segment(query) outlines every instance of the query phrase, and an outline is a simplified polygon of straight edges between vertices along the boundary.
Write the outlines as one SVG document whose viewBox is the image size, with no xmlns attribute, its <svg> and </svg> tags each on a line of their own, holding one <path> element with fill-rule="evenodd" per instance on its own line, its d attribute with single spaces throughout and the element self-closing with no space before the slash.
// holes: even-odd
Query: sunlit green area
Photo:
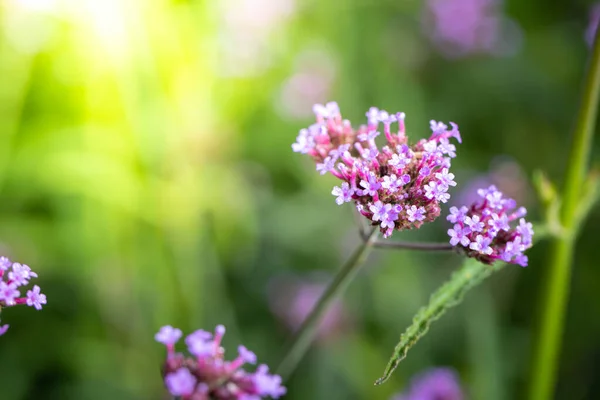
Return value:
<svg viewBox="0 0 600 400">
<path fill-rule="evenodd" d="M 529 179 L 538 168 L 560 183 L 588 50 L 584 37 L 591 2 L 507 2 L 503 9 L 520 27 L 505 53 L 446 58 L 431 42 L 422 19 L 424 2 L 397 0 L 217 0 L 0 0 L 0 253 L 32 267 L 49 302 L 41 312 L 24 306 L 2 310 L 2 322 L 12 326 L 0 340 L 0 399 L 167 400 L 160 373 L 166 350 L 153 339 L 161 325 L 172 324 L 187 333 L 222 323 L 229 329 L 224 342 L 231 358 L 241 342 L 274 368 L 292 332 L 280 314 L 286 291 L 277 288 L 292 282 L 326 282 L 359 242 L 351 205 L 337 206 L 330 189 L 338 183 L 332 175 L 319 176 L 311 160 L 290 150 L 299 129 L 313 123 L 312 103 L 337 100 L 344 116 L 359 125 L 370 105 L 406 113 L 408 134 L 415 140 L 429 135 L 429 119 L 457 122 L 463 138 L 452 166 L 459 185 L 450 191 L 457 200 L 475 182 L 491 180 L 529 209 L 532 222 L 543 217 Z M 343 297 L 346 316 L 343 326 L 319 338 L 288 385 L 288 399 L 388 399 L 406 386 L 412 375 L 433 366 L 454 367 L 471 399 L 499 400 L 519 398 L 525 386 L 547 245 L 544 241 L 529 251 L 529 267 L 511 266 L 469 294 L 462 305 L 448 313 L 410 353 L 387 384 L 374 387 L 402 331 L 431 292 L 461 263 L 458 254 L 377 250 Z M 561 399 L 591 399 L 600 397 L 600 271 L 597 267 L 600 212 L 593 211 L 578 245 L 557 395 Z M 404 240 L 446 241 L 449 224 L 442 218 L 422 229 L 394 235 Z"/>
</svg>

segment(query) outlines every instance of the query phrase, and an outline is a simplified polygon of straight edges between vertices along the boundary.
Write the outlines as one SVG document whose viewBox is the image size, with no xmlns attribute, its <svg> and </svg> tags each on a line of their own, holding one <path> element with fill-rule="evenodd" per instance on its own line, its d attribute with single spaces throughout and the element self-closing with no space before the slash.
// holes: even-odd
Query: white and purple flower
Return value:
<svg viewBox="0 0 600 400">
<path fill-rule="evenodd" d="M 509 263 L 527 266 L 528 258 L 522 253 L 532 246 L 533 229 L 532 224 L 522 218 L 526 213 L 525 207 L 519 207 L 515 212 L 516 203 L 513 199 L 507 198 L 493 185 L 487 188 L 478 190 L 479 199 L 469 207 L 451 208 L 447 220 L 455 224 L 453 228 L 448 230 L 451 245 L 461 249 L 467 256 L 475 258 L 485 263 L 490 264 L 499 259 Z M 512 229 L 510 223 L 519 219 L 519 225 Z"/>
<path fill-rule="evenodd" d="M 230 399 L 234 398 L 245 399 L 278 398 L 286 394 L 286 388 L 282 386 L 281 376 L 270 374 L 268 368 L 265 364 L 258 366 L 255 372 L 249 372 L 242 368 L 245 364 L 254 364 L 258 361 L 255 353 L 242 346 L 238 346 L 238 356 L 232 361 L 224 361 L 224 350 L 220 345 L 225 332 L 225 326 L 217 325 L 214 334 L 200 329 L 187 336 L 185 341 L 189 351 L 194 357 L 186 357 L 180 353 L 175 353 L 174 346 L 181 336 L 181 330 L 168 326 L 163 326 L 155 336 L 157 341 L 166 345 L 167 349 L 167 357 L 164 368 L 164 383 L 170 394 L 174 396 L 179 396 L 183 399 Z"/>
<path fill-rule="evenodd" d="M 25 304 L 38 310 L 41 310 L 43 305 L 47 304 L 46 295 L 42 293 L 39 285 L 34 285 L 32 290 L 26 291 L 26 296 L 22 296 L 20 288 L 29 284 L 30 280 L 38 276 L 28 265 L 12 262 L 6 257 L 0 257 L 0 308 L 13 306 L 21 304 Z M 4 325 L 0 327 L 0 336 L 7 332 L 8 325 Z"/>
</svg>

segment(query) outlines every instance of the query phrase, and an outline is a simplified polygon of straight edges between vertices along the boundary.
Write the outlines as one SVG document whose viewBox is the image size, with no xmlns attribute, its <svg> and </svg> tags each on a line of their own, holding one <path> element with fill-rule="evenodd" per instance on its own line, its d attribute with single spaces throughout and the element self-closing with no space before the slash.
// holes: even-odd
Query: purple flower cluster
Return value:
<svg viewBox="0 0 600 400">
<path fill-rule="evenodd" d="M 451 244 L 464 252 L 467 256 L 475 258 L 487 264 L 491 264 L 497 259 L 527 267 L 528 258 L 522 253 L 532 245 L 533 230 L 531 224 L 521 217 L 526 216 L 526 210 L 523 206 L 514 211 L 516 203 L 513 199 L 507 198 L 493 185 L 488 188 L 478 190 L 479 199 L 468 208 L 464 206 L 460 208 L 451 207 L 447 220 L 454 224 L 453 228 L 448 230 Z M 519 224 L 515 227 L 511 227 L 510 223 L 519 219 Z"/>
<path fill-rule="evenodd" d="M 180 353 L 175 353 L 175 343 L 182 337 L 182 331 L 170 326 L 163 326 L 155 336 L 155 340 L 167 346 L 167 358 L 164 368 L 164 382 L 171 395 L 180 397 L 185 400 L 206 400 L 211 399 L 234 400 L 256 400 L 268 397 L 277 399 L 286 393 L 286 389 L 281 384 L 281 378 L 277 375 L 270 374 L 267 366 L 261 363 L 253 374 L 240 368 L 246 363 L 255 364 L 257 360 L 256 355 L 243 346 L 238 346 L 238 357 L 231 361 L 224 361 L 224 350 L 221 346 L 221 341 L 225 331 L 225 327 L 220 325 L 215 328 L 215 334 L 200 329 L 187 336 L 185 340 L 188 350 L 194 357 L 186 357 Z"/>
<path fill-rule="evenodd" d="M 20 304 L 25 304 L 41 311 L 42 305 L 46 304 L 46 296 L 40 292 L 40 286 L 34 285 L 32 290 L 28 290 L 25 297 L 21 297 L 20 287 L 28 285 L 30 278 L 37 278 L 37 274 L 31 270 L 29 266 L 11 261 L 6 257 L 0 257 L 0 310 L 5 307 L 14 306 Z M 0 336 L 4 334 L 10 326 L 7 324 L 0 327 Z"/>
<path fill-rule="evenodd" d="M 393 397 L 393 400 L 463 400 L 464 396 L 461 388 L 457 374 L 452 369 L 444 368 L 435 368 L 424 372 L 414 377 L 411 382 L 410 388 L 403 394 Z"/>
<path fill-rule="evenodd" d="M 450 186 L 455 186 L 454 175 L 449 172 L 451 161 L 456 155 L 454 145 L 450 143 L 451 136 L 462 142 L 457 125 L 450 122 L 451 128 L 440 122 L 430 121 L 432 133 L 429 139 L 422 139 L 410 146 L 405 132 L 404 113 L 391 114 L 373 107 L 366 114 L 369 123 L 353 130 L 350 121 L 342 119 L 338 106 L 334 101 L 323 105 L 318 104 L 313 107 L 317 121 L 307 129 L 302 129 L 292 147 L 293 151 L 310 155 L 316 163 L 316 168 L 321 174 L 330 173 L 342 181 L 341 185 L 333 188 L 332 194 L 336 197 L 337 205 L 353 201 L 360 213 L 378 226 L 385 237 L 389 237 L 393 231 L 420 227 L 423 223 L 435 220 L 440 214 L 439 202 L 446 203 L 450 197 L 448 190 Z M 380 134 L 380 124 L 387 144 L 379 148 L 375 141 Z M 398 123 L 398 132 L 392 132 L 393 123 Z"/>
</svg>

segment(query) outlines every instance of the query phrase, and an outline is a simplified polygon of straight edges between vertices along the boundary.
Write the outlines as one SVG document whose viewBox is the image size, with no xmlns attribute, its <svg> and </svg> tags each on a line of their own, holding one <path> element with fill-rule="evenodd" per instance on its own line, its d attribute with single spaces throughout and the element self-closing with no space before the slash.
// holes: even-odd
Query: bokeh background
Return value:
<svg viewBox="0 0 600 400">
<path fill-rule="evenodd" d="M 406 113 L 408 132 L 415 140 L 428 134 L 429 119 L 458 122 L 463 139 L 452 167 L 460 185 L 450 191 L 456 201 L 480 184 L 495 183 L 529 208 L 531 221 L 539 220 L 541 212 L 529 178 L 539 168 L 560 183 L 589 46 L 585 38 L 592 2 L 449 0 L 445 3 L 410 0 L 0 0 L 0 253 L 32 266 L 49 304 L 40 312 L 28 307 L 9 307 L 1 316 L 12 328 L 0 340 L 0 399 L 149 400 L 166 398 L 159 371 L 165 349 L 152 339 L 159 327 L 169 323 L 188 332 L 222 323 L 229 329 L 224 342 L 232 354 L 239 342 L 254 350 L 262 361 L 275 365 L 292 330 L 320 289 L 359 242 L 350 204 L 338 207 L 330 193 L 336 178 L 318 175 L 309 159 L 290 150 L 298 130 L 312 123 L 311 105 L 337 99 L 344 116 L 359 125 L 370 105 Z M 344 297 L 289 385 L 288 399 L 388 399 L 405 388 L 413 374 L 438 365 L 455 368 L 470 399 L 519 399 L 526 383 L 532 332 L 538 313 L 537 298 L 547 264 L 544 241 L 529 251 L 529 268 L 509 267 L 469 294 L 462 305 L 448 313 L 410 353 L 387 384 L 373 387 L 400 335 L 417 309 L 460 262 L 459 255 L 377 250 Z M 600 272 L 597 259 L 600 214 L 596 209 L 584 228 L 578 246 L 556 399 L 600 399 Z M 407 240 L 443 241 L 449 224 L 441 219 L 418 231 L 396 235 Z"/>
</svg>

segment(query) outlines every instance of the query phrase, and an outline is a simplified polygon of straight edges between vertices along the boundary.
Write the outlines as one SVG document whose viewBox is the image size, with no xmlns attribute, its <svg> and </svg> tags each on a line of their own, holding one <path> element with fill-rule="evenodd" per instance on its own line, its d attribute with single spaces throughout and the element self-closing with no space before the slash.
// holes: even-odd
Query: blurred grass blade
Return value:
<svg viewBox="0 0 600 400">
<path fill-rule="evenodd" d="M 489 276 L 495 271 L 502 269 L 505 264 L 500 262 L 495 266 L 485 265 L 473 259 L 466 259 L 464 265 L 457 271 L 452 274 L 451 278 L 447 281 L 436 291 L 431 296 L 428 305 L 420 309 L 413 319 L 412 323 L 401 336 L 400 341 L 396 346 L 381 378 L 376 381 L 374 385 L 379 385 L 387 381 L 400 362 L 406 357 L 408 351 L 415 345 L 418 340 L 426 334 L 432 322 L 438 319 L 450 308 L 460 303 L 465 293 Z"/>
</svg>

